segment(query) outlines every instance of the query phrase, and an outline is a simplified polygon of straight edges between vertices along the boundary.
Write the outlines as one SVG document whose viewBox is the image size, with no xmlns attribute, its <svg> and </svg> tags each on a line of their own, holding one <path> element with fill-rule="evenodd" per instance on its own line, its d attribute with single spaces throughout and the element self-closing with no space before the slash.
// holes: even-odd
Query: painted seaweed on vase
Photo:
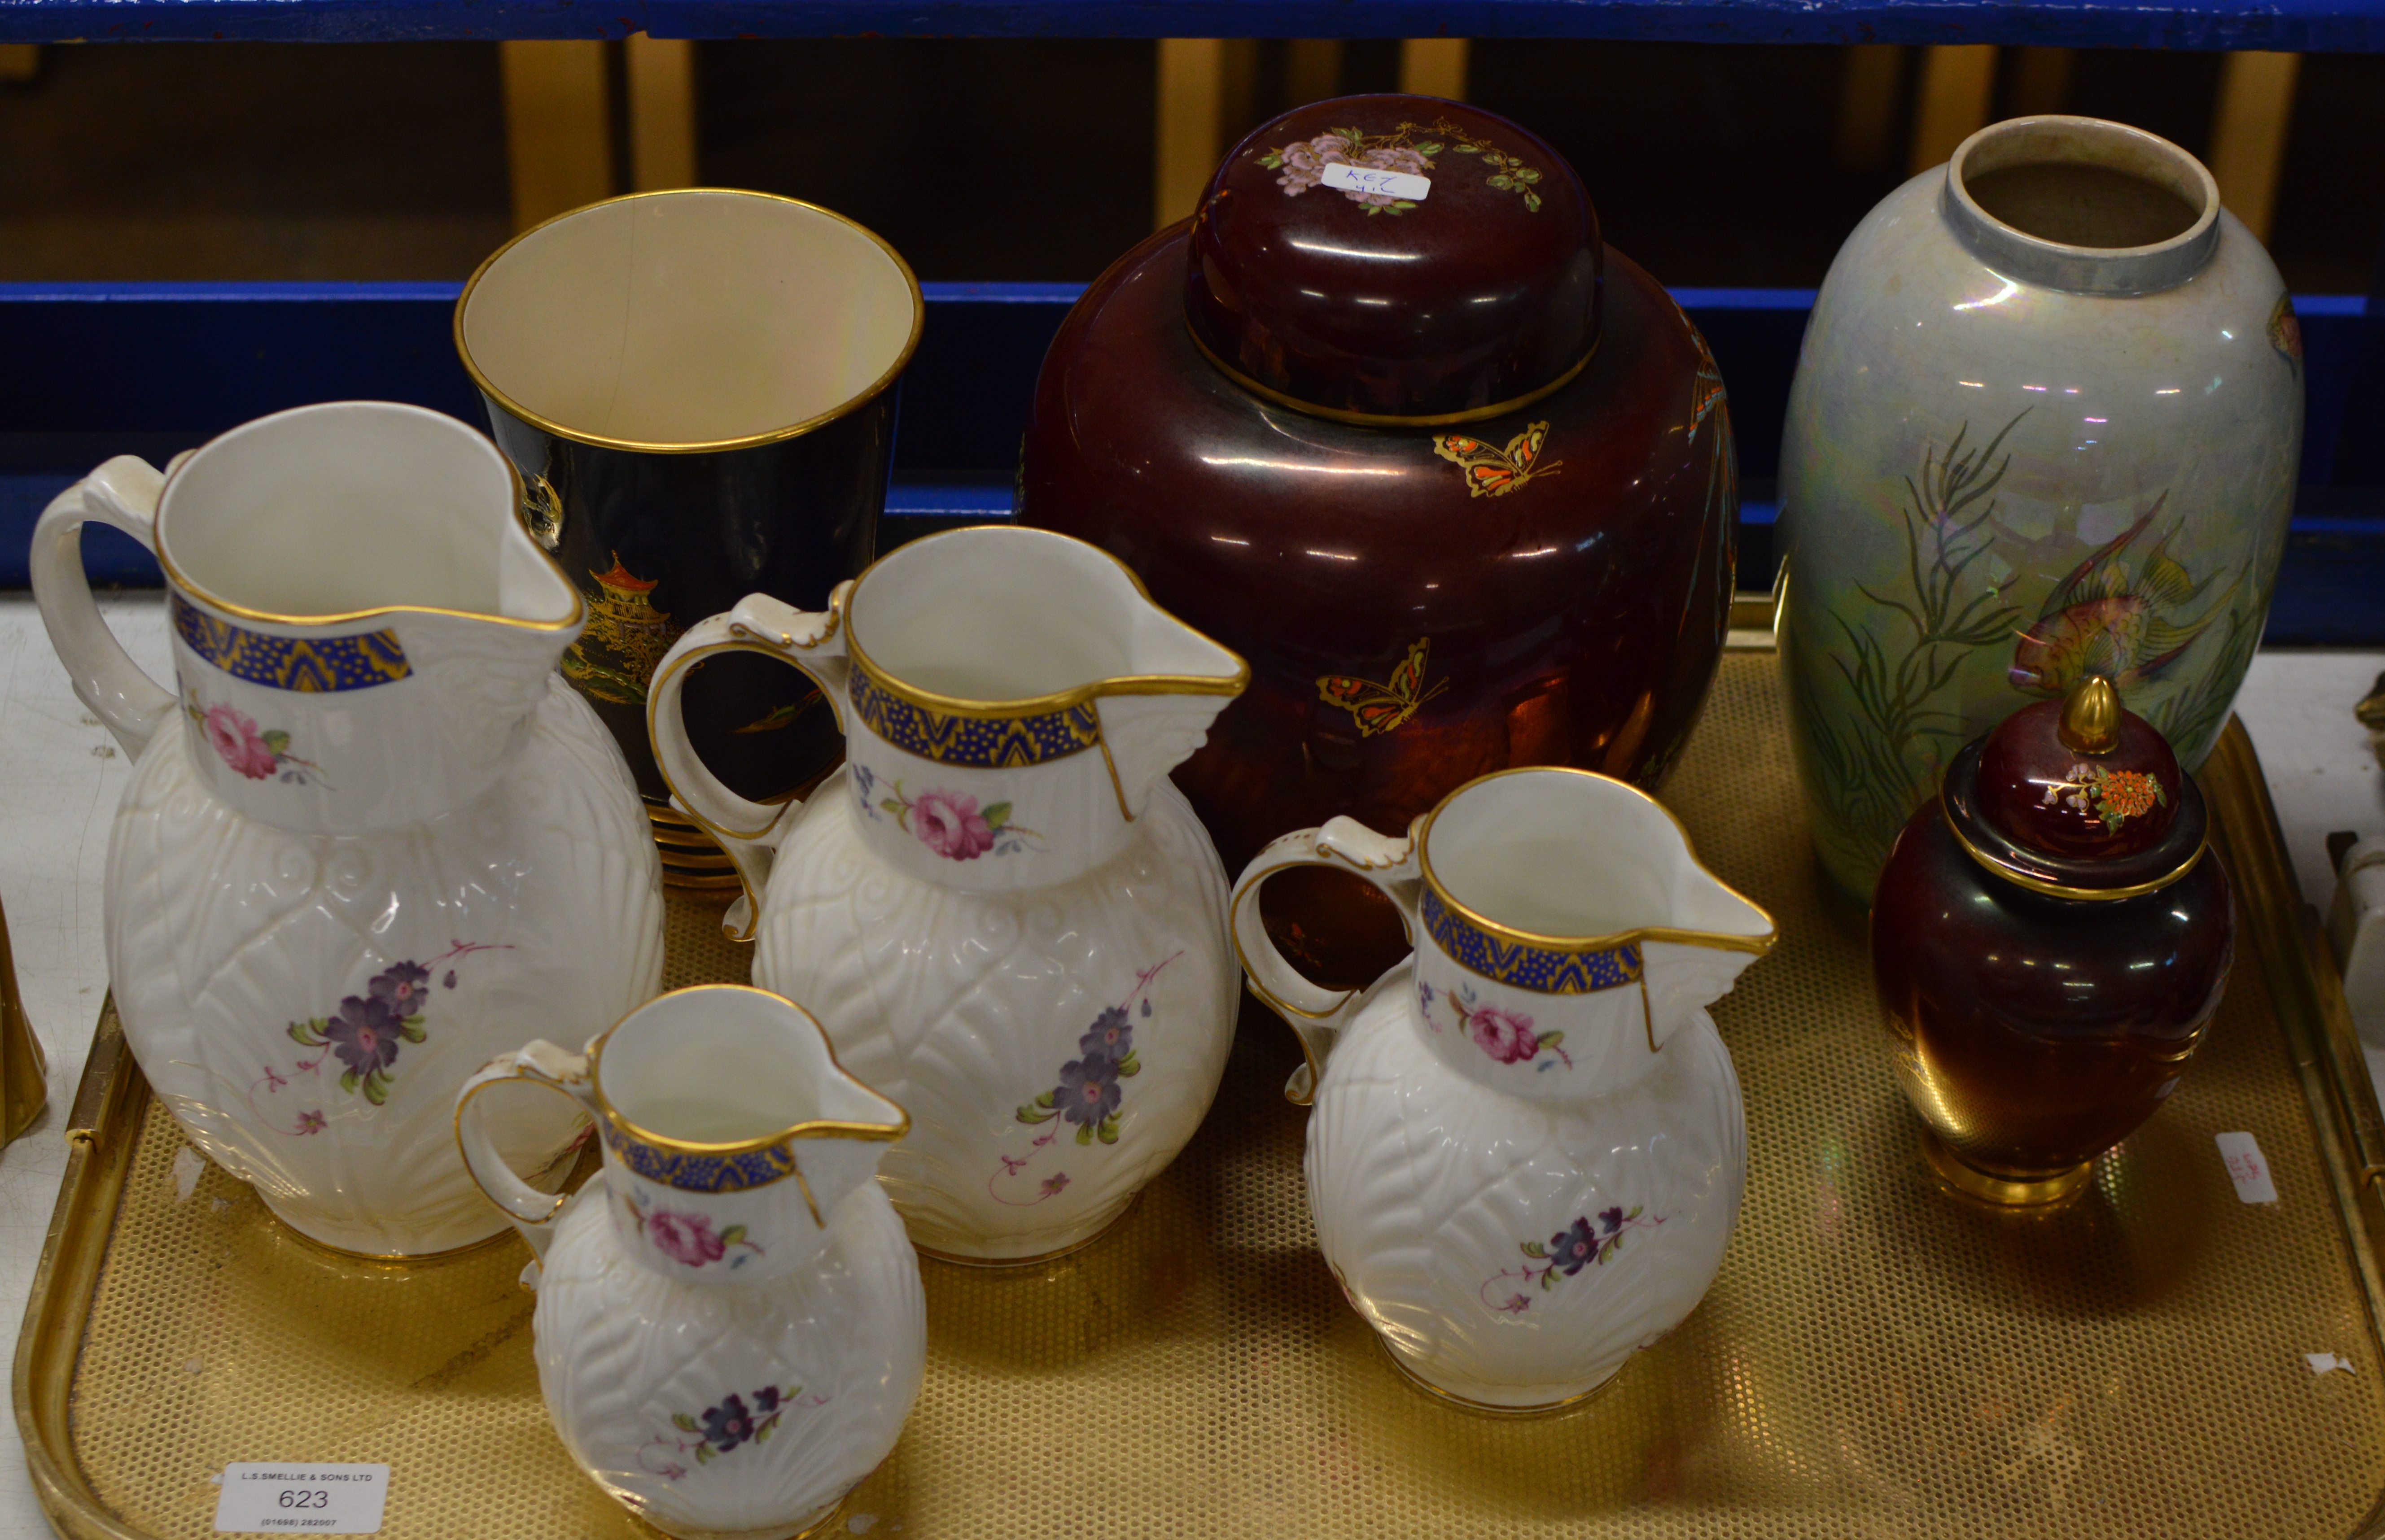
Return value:
<svg viewBox="0 0 2385 1540">
<path fill-rule="evenodd" d="M 2236 603 L 2248 568 L 2213 565 L 2198 577 L 2177 552 L 2187 518 L 2165 514 L 2170 492 L 2158 491 L 2122 529 L 2063 568 L 2080 537 L 2064 528 L 2032 540 L 2010 527 L 1998 494 L 2014 457 L 2007 445 L 2030 414 L 2022 410 L 1984 443 L 1969 447 L 1970 424 L 1961 424 L 1942 451 L 1925 441 L 1918 474 L 1904 478 L 1902 571 L 1818 605 L 1822 664 L 1788 669 L 1814 794 L 1822 804 L 1817 833 L 1841 879 L 1860 872 L 1866 888 L 1912 810 L 1931 795 L 1953 752 L 1984 727 L 1976 656 L 1991 655 L 2012 695 L 1992 704 L 1991 720 L 2034 699 L 2057 699 L 2083 673 L 2102 674 L 2191 763 L 2216 738 L 2260 631 L 2260 619 Z M 2185 688 L 2157 693 L 2157 687 L 2181 677 Z M 2204 666 L 2191 672 L 2180 665 L 2199 652 Z M 2046 585 L 2032 605 L 2027 589 Z"/>
<path fill-rule="evenodd" d="M 1852 710 L 1832 712 L 1814 694 L 1818 670 L 1790 668 L 1789 678 L 1814 764 L 1813 789 L 1828 806 L 1817 834 L 1843 860 L 1876 874 L 1899 827 L 1933 788 L 1940 766 L 1965 739 L 1964 718 L 1947 701 L 1947 692 L 1972 651 L 2008 640 L 2022 615 L 1980 565 L 1992 551 L 1996 491 L 2010 466 L 2010 455 L 1997 456 L 2026 410 L 1983 444 L 1966 449 L 1967 422 L 1942 453 L 1925 445 L 1918 477 L 1906 476 L 1903 516 L 1905 568 L 1885 584 L 1854 589 L 1872 612 L 1852 619 L 1836 604 L 1826 612 L 1839 634 L 1828 660 L 1843 682 Z"/>
</svg>

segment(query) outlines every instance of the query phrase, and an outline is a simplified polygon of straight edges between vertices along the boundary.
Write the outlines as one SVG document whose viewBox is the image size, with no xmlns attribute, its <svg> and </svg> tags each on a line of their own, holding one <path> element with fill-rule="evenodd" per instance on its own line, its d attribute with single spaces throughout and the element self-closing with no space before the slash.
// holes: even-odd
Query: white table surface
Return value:
<svg viewBox="0 0 2385 1540">
<path fill-rule="evenodd" d="M 63 1129 L 105 990 L 101 895 L 108 826 L 130 764 L 72 694 L 27 595 L 0 594 L 0 889 L 24 1002 L 49 1061 L 49 1110 L 25 1136 L 0 1154 L 0 1326 L 11 1349 L 66 1161 Z M 2323 841 L 2331 829 L 2385 834 L 2385 783 L 2375 747 L 2350 712 L 2385 665 L 2385 652 L 2294 652 L 2260 654 L 2237 703 L 2260 751 L 2305 898 L 2324 908 L 2334 884 Z M 0 1427 L 0 1540 L 49 1540 L 52 1534 L 31 1489 L 12 1415 Z M 132 654 L 162 679 L 169 669 L 163 605 L 155 593 L 103 598 L 102 608 Z M 2385 1054 L 2369 1050 L 2372 1075 L 2385 1076 Z"/>
</svg>

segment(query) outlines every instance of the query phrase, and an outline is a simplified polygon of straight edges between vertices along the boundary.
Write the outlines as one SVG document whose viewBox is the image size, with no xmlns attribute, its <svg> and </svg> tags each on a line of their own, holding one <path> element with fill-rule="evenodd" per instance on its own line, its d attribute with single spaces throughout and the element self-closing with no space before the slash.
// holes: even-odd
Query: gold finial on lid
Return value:
<svg viewBox="0 0 2385 1540">
<path fill-rule="evenodd" d="M 2067 690 L 2059 720 L 2058 736 L 2063 745 L 2076 752 L 2099 755 L 2112 751 L 2118 746 L 2121 706 L 2117 693 L 2110 680 L 2101 676 L 2090 675 L 2079 677 Z"/>
</svg>

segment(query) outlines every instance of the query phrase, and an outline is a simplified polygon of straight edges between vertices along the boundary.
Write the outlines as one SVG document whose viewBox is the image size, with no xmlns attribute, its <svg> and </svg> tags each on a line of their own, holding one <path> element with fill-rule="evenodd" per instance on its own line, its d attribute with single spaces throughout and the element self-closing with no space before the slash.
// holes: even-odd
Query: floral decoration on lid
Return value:
<svg viewBox="0 0 2385 1540">
<path fill-rule="evenodd" d="M 1977 771 L 1979 808 L 1983 819 L 2018 845 L 2051 855 L 2069 858 L 2109 859 L 2138 854 L 2161 843 L 2178 814 L 2181 770 L 2166 739 L 2142 718 L 2123 709 L 2115 685 L 2098 675 L 2076 679 L 2062 700 L 2033 703 L 2008 717 L 1987 737 Z"/>
<path fill-rule="evenodd" d="M 1230 154 L 1211 182 L 1192 226 L 1185 304 L 1194 340 L 1242 384 L 1305 408 L 1367 420 L 1448 422 L 1519 408 L 1573 376 L 1597 342 L 1604 251 L 1593 209 L 1573 170 L 1553 148 L 1515 123 L 1461 104 L 1403 94 L 1344 98 L 1304 106 L 1263 125 Z"/>
</svg>

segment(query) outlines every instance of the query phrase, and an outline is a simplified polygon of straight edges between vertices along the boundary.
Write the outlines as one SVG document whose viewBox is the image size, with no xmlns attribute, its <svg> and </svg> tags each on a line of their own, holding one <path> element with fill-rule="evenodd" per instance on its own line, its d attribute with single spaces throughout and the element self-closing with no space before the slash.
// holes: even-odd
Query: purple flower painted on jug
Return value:
<svg viewBox="0 0 2385 1540">
<path fill-rule="evenodd" d="M 988 1193 L 997 1201 L 1011 1206 L 1030 1206 L 1060 1196 L 1071 1180 L 1064 1169 L 1041 1179 L 1030 1196 L 1007 1197 L 1003 1186 L 1055 1143 L 1063 1127 L 1074 1127 L 1076 1145 L 1117 1144 L 1121 1135 L 1122 1080 L 1138 1074 L 1142 1067 L 1134 1037 L 1134 1021 L 1149 1022 L 1154 1012 L 1149 994 L 1154 979 L 1182 953 L 1179 952 L 1138 972 L 1133 987 L 1119 1003 L 1103 1008 L 1078 1041 L 1078 1057 L 1062 1064 L 1055 1086 L 1017 1108 L 1016 1118 L 1022 1125 L 1043 1126 L 1022 1154 L 996 1154 L 1000 1168 L 988 1177 Z M 1029 1190 L 1023 1182 L 1010 1190 L 1023 1194 Z"/>
<path fill-rule="evenodd" d="M 1091 1030 L 1080 1037 L 1079 1049 L 1081 1054 L 1101 1054 L 1114 1061 L 1124 1061 L 1133 1054 L 1132 1029 L 1128 1012 L 1121 1007 L 1108 1007 L 1098 1015 Z"/>
<path fill-rule="evenodd" d="M 691 1473 L 679 1457 L 691 1455 L 700 1467 L 745 1445 L 768 1443 L 785 1416 L 795 1410 L 826 1405 L 830 1397 L 824 1395 L 805 1396 L 803 1385 L 786 1387 L 764 1386 L 745 1397 L 732 1393 L 697 1415 L 675 1412 L 670 1420 L 677 1432 L 650 1438 L 638 1451 L 638 1465 L 646 1472 L 675 1483 Z"/>
<path fill-rule="evenodd" d="M 328 1058 L 342 1065 L 339 1087 L 377 1106 L 385 1104 L 402 1049 L 426 1041 L 427 985 L 433 966 L 451 958 L 486 950 L 509 950 L 509 946 L 457 942 L 425 964 L 406 960 L 389 964 L 368 979 L 364 994 L 345 996 L 331 1015 L 288 1024 L 288 1036 L 302 1046 L 330 1051 L 297 1062 L 287 1077 L 269 1066 L 249 1092 L 253 1111 L 257 1091 L 278 1095 L 298 1075 L 318 1074 Z M 320 1112 L 300 1112 L 295 1125 L 286 1126 L 258 1111 L 260 1120 L 286 1134 L 311 1135 L 325 1130 Z"/>
<path fill-rule="evenodd" d="M 430 975 L 430 969 L 409 962 L 393 964 L 371 981 L 368 987 L 372 997 L 386 1003 L 393 1014 L 401 1017 L 418 1014 L 423 1011 Z"/>
<path fill-rule="evenodd" d="M 1644 1207 L 1615 1205 L 1594 1214 L 1580 1216 L 1543 1244 L 1537 1241 L 1522 1242 L 1519 1248 L 1528 1260 L 1521 1268 L 1503 1269 L 1485 1280 L 1478 1292 L 1485 1307 L 1496 1313 L 1522 1314 L 1530 1310 L 1530 1296 L 1505 1288 L 1510 1280 L 1536 1283 L 1541 1291 L 1552 1290 L 1560 1277 L 1574 1277 L 1589 1266 L 1602 1265 L 1617 1253 L 1628 1230 L 1655 1228 L 1666 1222 L 1665 1216 L 1644 1217 Z M 1493 1298 L 1494 1290 L 1505 1290 L 1503 1298 Z"/>
<path fill-rule="evenodd" d="M 1120 1066 L 1104 1054 L 1089 1053 L 1062 1066 L 1059 1085 L 1053 1094 L 1055 1107 L 1071 1125 L 1098 1125 L 1108 1122 L 1118 1111 L 1121 1099 Z"/>
</svg>

